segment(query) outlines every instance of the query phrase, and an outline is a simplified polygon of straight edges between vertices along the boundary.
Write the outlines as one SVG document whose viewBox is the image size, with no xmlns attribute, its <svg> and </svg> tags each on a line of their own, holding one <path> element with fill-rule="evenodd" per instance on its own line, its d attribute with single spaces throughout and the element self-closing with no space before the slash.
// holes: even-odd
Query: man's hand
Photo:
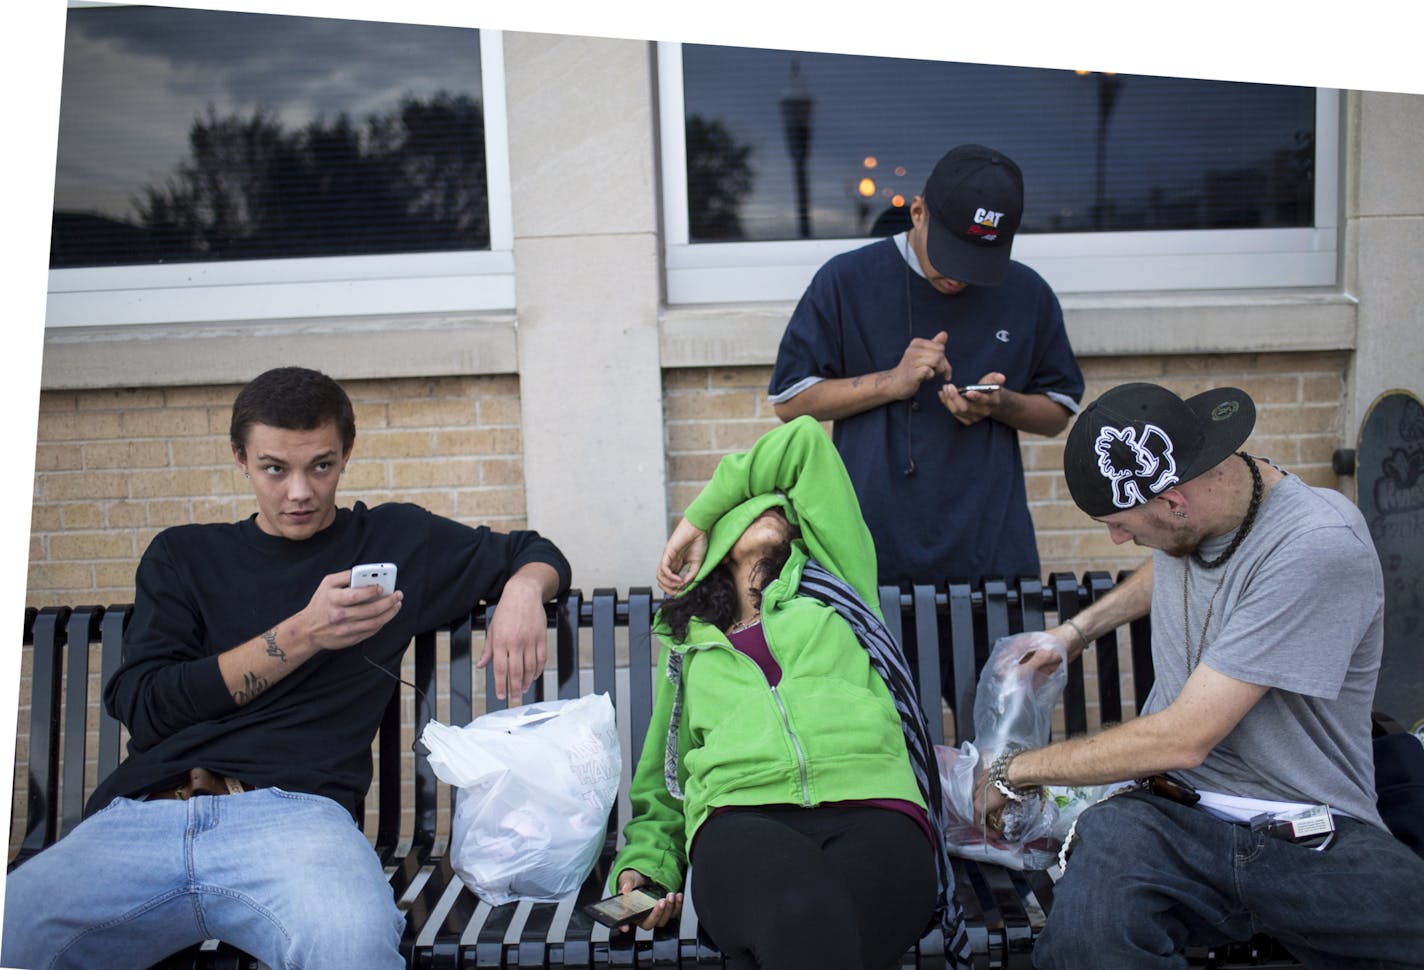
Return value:
<svg viewBox="0 0 1424 970">
<path fill-rule="evenodd" d="M 220 654 L 218 658 L 219 671 L 234 702 L 239 705 L 248 704 L 320 651 L 345 649 L 364 641 L 384 627 L 400 609 L 404 593 L 399 590 L 385 596 L 379 586 L 350 588 L 351 570 L 346 570 L 323 577 L 307 606 L 298 613 L 248 641 Z"/>
<path fill-rule="evenodd" d="M 940 401 L 960 423 L 969 426 L 991 416 L 1002 405 L 1006 393 L 1002 387 L 1006 380 L 1005 375 L 999 372 L 988 372 L 975 383 L 1000 385 L 1002 389 L 995 391 L 973 391 L 961 392 L 953 383 L 946 383 L 938 393 Z"/>
<path fill-rule="evenodd" d="M 991 757 L 988 751 L 979 752 L 980 762 L 974 773 L 973 788 L 974 823 L 983 825 L 996 834 L 1002 834 L 1002 810 L 1009 803 L 1009 799 L 988 781 L 988 769 L 997 755 Z"/>
<path fill-rule="evenodd" d="M 888 380 L 890 394 L 901 400 L 910 398 L 917 392 L 921 384 L 937 376 L 946 382 L 950 379 L 952 371 L 944 352 L 947 341 L 947 332 L 941 331 L 932 338 L 914 338 L 906 348 L 899 363 L 890 371 L 884 372 Z"/>
<path fill-rule="evenodd" d="M 522 568 L 507 580 L 486 634 L 484 649 L 475 666 L 481 669 L 492 663 L 496 698 L 519 698 L 543 673 L 547 657 L 547 617 L 544 604 L 557 588 L 558 579 L 553 569 L 542 563 L 532 563 Z"/>
<path fill-rule="evenodd" d="M 659 562 L 656 578 L 659 585 L 668 595 L 673 595 L 682 590 L 685 585 L 695 577 L 704 560 L 708 546 L 708 534 L 692 524 L 684 517 L 678 524 L 665 546 Z"/>
<path fill-rule="evenodd" d="M 403 600 L 403 591 L 398 590 L 385 596 L 379 586 L 350 588 L 351 570 L 324 576 L 308 604 L 295 618 L 299 638 L 303 638 L 316 650 L 346 649 L 371 637 L 396 615 Z"/>
<path fill-rule="evenodd" d="M 681 914 L 684 897 L 682 892 L 669 892 L 644 919 L 638 926 L 644 929 L 652 929 L 666 924 Z M 641 873 L 632 869 L 625 869 L 619 874 L 617 885 L 619 894 L 625 894 L 635 889 L 649 884 L 649 880 Z M 628 932 L 630 926 L 626 924 L 620 927 L 620 931 Z"/>
</svg>

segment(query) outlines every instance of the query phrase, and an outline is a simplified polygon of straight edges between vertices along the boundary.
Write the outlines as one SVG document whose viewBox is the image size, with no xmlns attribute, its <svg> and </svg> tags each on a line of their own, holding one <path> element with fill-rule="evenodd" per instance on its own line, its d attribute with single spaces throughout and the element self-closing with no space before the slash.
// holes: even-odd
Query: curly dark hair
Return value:
<svg viewBox="0 0 1424 970">
<path fill-rule="evenodd" d="M 335 424 L 341 436 L 343 450 L 349 452 L 353 445 L 356 431 L 353 407 L 344 389 L 334 380 L 321 372 L 302 367 L 290 366 L 271 369 L 255 378 L 242 388 L 234 402 L 230 426 L 230 442 L 238 454 L 245 454 L 248 433 L 253 425 L 261 424 L 286 430 L 307 431 L 318 428 L 329 422 Z"/>
<path fill-rule="evenodd" d="M 731 568 L 724 559 L 696 586 L 682 596 L 666 600 L 660 610 L 660 615 L 671 631 L 675 642 L 685 642 L 690 621 L 696 617 L 724 631 L 734 623 L 738 614 L 740 597 Z M 770 549 L 766 555 L 755 564 L 750 575 L 751 593 L 754 604 L 760 609 L 761 592 L 781 571 L 790 555 L 790 538 Z"/>
</svg>

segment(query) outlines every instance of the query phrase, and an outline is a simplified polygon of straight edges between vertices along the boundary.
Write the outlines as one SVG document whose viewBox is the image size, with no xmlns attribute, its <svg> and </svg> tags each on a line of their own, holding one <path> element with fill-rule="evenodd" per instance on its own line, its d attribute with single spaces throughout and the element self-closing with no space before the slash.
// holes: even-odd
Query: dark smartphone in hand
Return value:
<svg viewBox="0 0 1424 970">
<path fill-rule="evenodd" d="M 657 885 L 646 885 L 627 892 L 584 905 L 583 911 L 595 921 L 615 930 L 624 925 L 635 924 L 644 918 L 668 893 Z"/>
</svg>

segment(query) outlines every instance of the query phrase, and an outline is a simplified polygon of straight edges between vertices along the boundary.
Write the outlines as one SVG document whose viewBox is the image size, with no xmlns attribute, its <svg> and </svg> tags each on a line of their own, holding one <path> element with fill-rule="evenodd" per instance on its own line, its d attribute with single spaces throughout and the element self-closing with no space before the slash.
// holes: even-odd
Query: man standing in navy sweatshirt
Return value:
<svg viewBox="0 0 1424 970">
<path fill-rule="evenodd" d="M 517 697 L 544 669 L 546 636 L 544 602 L 568 588 L 569 566 L 557 547 L 533 531 L 504 533 L 463 525 L 410 504 L 336 506 L 337 483 L 352 454 L 356 426 L 350 401 L 337 382 L 316 371 L 289 366 L 266 372 L 245 386 L 234 403 L 230 432 L 233 457 L 254 490 L 258 512 L 241 522 L 168 528 L 152 541 L 137 570 L 133 616 L 124 634 L 124 660 L 104 689 L 104 704 L 131 734 L 127 759 L 95 790 L 81 825 L 8 876 L 2 964 L 29 967 L 147 967 L 172 952 L 210 937 L 230 942 L 272 966 L 395 968 L 404 966 L 397 947 L 404 925 L 376 856 L 354 817 L 371 781 L 371 745 L 412 635 L 499 599 L 480 665 L 492 665 L 499 696 Z M 399 570 L 394 592 L 350 585 L 353 565 L 392 562 Z"/>
<path fill-rule="evenodd" d="M 793 313 L 780 345 L 768 392 L 778 416 L 785 422 L 803 413 L 834 424 L 833 437 L 848 468 L 876 546 L 882 584 L 1041 575 L 1019 448 L 1019 431 L 1054 437 L 1065 428 L 1084 391 L 1083 378 L 1068 341 L 1057 296 L 1039 274 L 1009 257 L 1023 211 L 1023 176 L 1006 155 L 981 145 L 962 145 L 945 154 L 910 207 L 910 230 L 835 257 L 819 270 Z M 969 390 L 972 385 L 994 385 L 997 390 Z"/>
</svg>

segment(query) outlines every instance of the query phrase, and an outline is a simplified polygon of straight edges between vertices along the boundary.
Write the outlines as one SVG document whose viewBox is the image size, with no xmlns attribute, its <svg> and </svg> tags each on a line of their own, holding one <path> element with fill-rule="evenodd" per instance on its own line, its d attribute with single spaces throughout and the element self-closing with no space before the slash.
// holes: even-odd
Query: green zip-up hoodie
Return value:
<svg viewBox="0 0 1424 970">
<path fill-rule="evenodd" d="M 901 722 L 888 690 L 849 625 L 827 603 L 795 593 L 808 555 L 846 581 L 879 615 L 874 548 L 849 477 L 833 444 L 816 421 L 804 415 L 767 433 L 747 452 L 726 456 L 686 514 L 688 521 L 709 534 L 708 552 L 695 580 L 700 581 L 727 553 L 746 527 L 767 508 L 780 505 L 801 532 L 780 575 L 762 591 L 761 620 L 766 641 L 783 674 L 773 689 L 755 662 L 734 648 L 717 628 L 693 619 L 685 643 L 675 643 L 660 616 L 654 628 L 662 643 L 655 701 L 642 755 L 635 769 L 630 790 L 632 815 L 608 882 L 614 892 L 618 873 L 633 868 L 664 887 L 681 887 L 693 837 L 713 807 L 770 804 L 812 806 L 844 800 L 890 798 L 925 806 L 905 748 Z M 673 798 L 665 783 L 665 747 L 675 690 L 666 675 L 669 652 L 684 654 L 678 773 L 685 800 Z"/>
</svg>

